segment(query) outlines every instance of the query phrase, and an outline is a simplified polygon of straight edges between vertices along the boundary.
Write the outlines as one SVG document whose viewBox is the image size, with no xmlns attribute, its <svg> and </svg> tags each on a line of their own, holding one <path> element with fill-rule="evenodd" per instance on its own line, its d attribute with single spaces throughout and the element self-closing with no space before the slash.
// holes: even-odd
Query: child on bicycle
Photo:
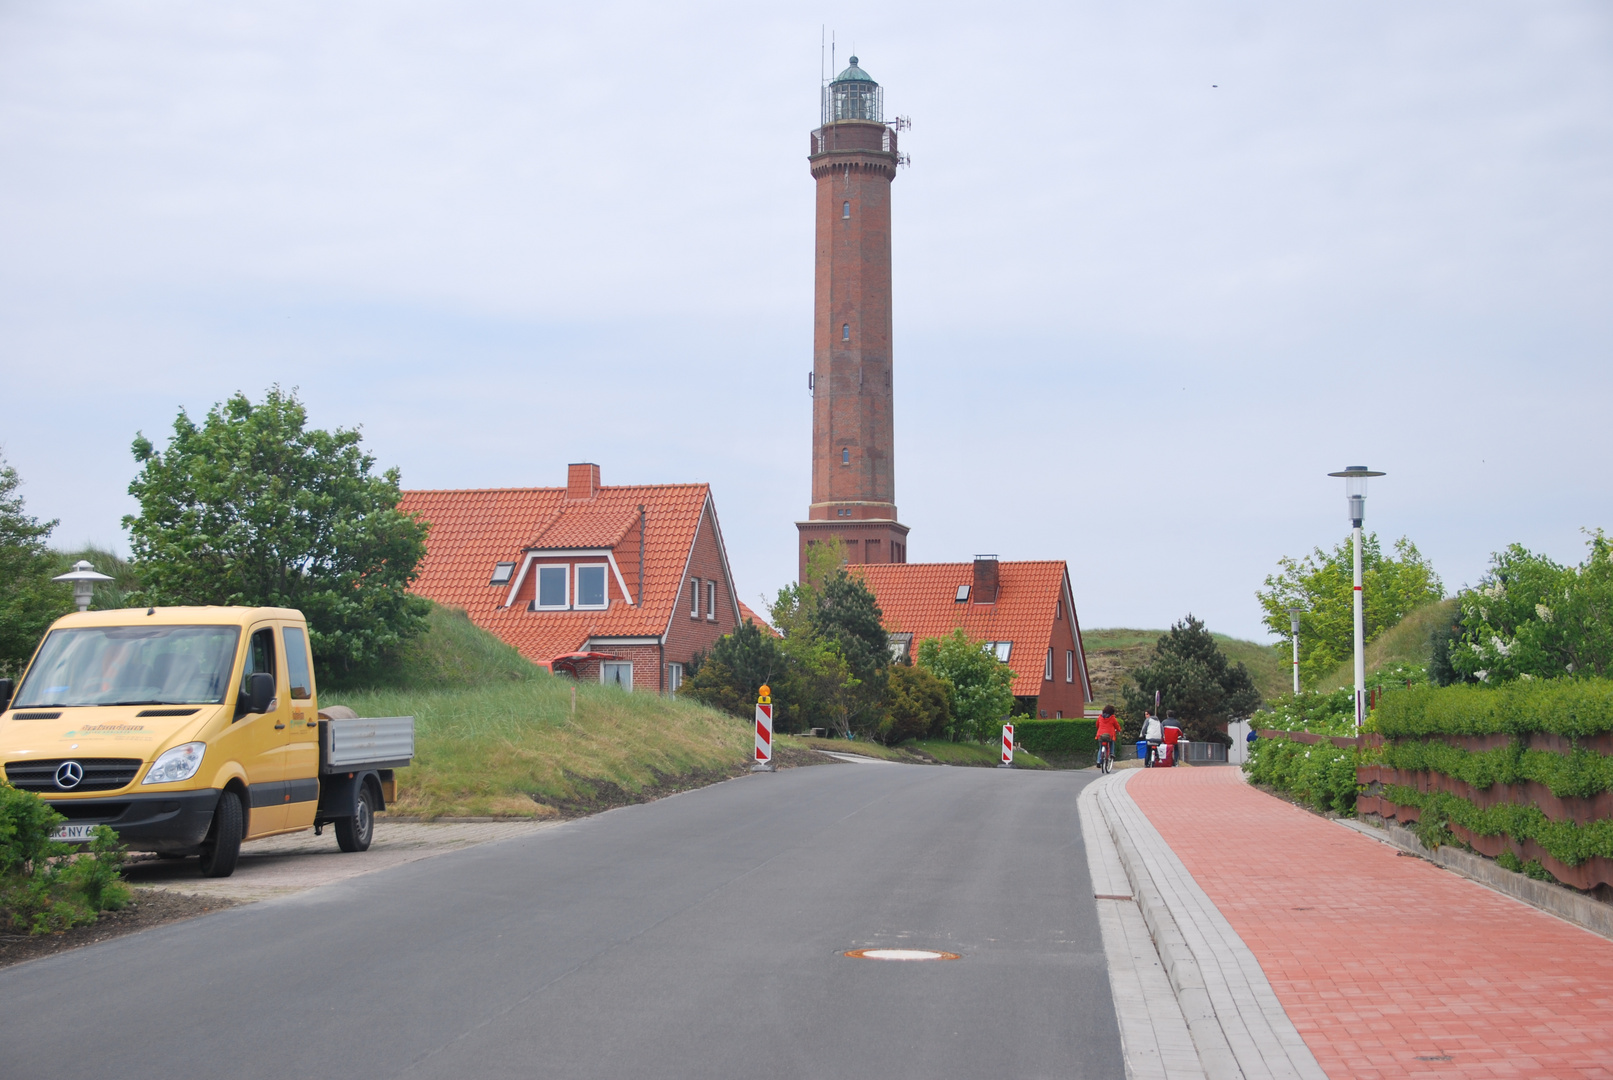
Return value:
<svg viewBox="0 0 1613 1080">
<path fill-rule="evenodd" d="M 1119 722 L 1113 705 L 1106 705 L 1097 721 L 1096 738 L 1099 744 L 1099 763 L 1101 768 L 1104 760 L 1103 753 L 1107 751 L 1109 761 L 1113 762 L 1116 743 L 1120 728 Z"/>
</svg>

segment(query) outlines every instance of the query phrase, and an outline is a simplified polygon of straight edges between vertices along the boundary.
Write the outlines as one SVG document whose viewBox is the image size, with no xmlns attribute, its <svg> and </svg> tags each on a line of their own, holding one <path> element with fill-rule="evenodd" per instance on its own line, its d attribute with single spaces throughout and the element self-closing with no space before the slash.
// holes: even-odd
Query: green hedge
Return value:
<svg viewBox="0 0 1613 1080">
<path fill-rule="evenodd" d="M 1016 720 L 1014 727 L 1015 741 L 1026 750 L 1041 757 L 1096 757 L 1096 721 L 1081 719 L 1038 720 Z"/>
<path fill-rule="evenodd" d="M 1469 800 L 1444 792 L 1421 792 L 1408 787 L 1385 785 L 1382 796 L 1394 803 L 1418 808 L 1425 820 L 1419 821 L 1419 833 L 1426 836 L 1448 821 L 1480 836 L 1504 836 L 1518 841 L 1533 840 L 1554 857 L 1573 867 L 1593 856 L 1613 857 L 1613 820 L 1603 819 L 1582 827 L 1570 821 L 1551 821 L 1536 807 L 1505 803 L 1482 809 Z"/>
<path fill-rule="evenodd" d="M 1613 731 L 1613 679 L 1567 679 L 1547 681 L 1522 681 L 1498 687 L 1476 685 L 1426 686 L 1384 694 L 1374 715 L 1376 731 L 1388 738 L 1412 738 L 1433 735 L 1463 735 L 1552 733 L 1576 739 Z"/>
<path fill-rule="evenodd" d="M 1465 781 L 1476 789 L 1486 789 L 1497 783 L 1514 784 L 1530 781 L 1541 783 L 1557 797 L 1590 797 L 1613 788 L 1613 759 L 1582 748 L 1566 755 L 1540 750 L 1526 750 L 1518 743 L 1482 752 L 1474 752 L 1439 741 L 1409 741 L 1385 745 L 1382 756 L 1383 764 L 1403 770 L 1435 772 Z"/>
<path fill-rule="evenodd" d="M 1356 769 L 1369 758 L 1370 752 L 1352 748 L 1341 748 L 1326 740 L 1313 744 L 1279 736 L 1257 739 L 1250 746 L 1250 759 L 1243 767 L 1251 781 L 1292 795 L 1319 810 L 1354 815 L 1357 792 Z"/>
</svg>

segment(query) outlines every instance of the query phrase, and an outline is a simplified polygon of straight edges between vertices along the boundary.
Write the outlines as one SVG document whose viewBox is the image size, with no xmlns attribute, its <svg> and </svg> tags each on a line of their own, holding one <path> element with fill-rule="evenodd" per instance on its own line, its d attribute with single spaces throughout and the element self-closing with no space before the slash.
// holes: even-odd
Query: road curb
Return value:
<svg viewBox="0 0 1613 1080">
<path fill-rule="evenodd" d="M 1325 1074 L 1287 1016 L 1255 958 L 1124 789 L 1137 772 L 1107 777 L 1095 783 L 1095 798 L 1183 1014 L 1205 1074 L 1211 1080 L 1263 1080 L 1268 1077 L 1326 1080 Z"/>
</svg>

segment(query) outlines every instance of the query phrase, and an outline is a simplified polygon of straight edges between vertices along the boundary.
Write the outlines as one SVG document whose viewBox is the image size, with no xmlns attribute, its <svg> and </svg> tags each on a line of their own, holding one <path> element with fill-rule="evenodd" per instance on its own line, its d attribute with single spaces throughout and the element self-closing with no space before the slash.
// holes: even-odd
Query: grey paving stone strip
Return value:
<svg viewBox="0 0 1613 1080">
<path fill-rule="evenodd" d="M 1098 805 L 1093 784 L 1088 786 L 1079 798 L 1079 815 L 1092 885 L 1096 900 L 1099 924 L 1104 945 L 1112 995 L 1115 1005 L 1127 1077 L 1131 1080 L 1202 1080 L 1206 1075 L 1171 984 L 1135 899 L 1111 899 L 1132 896 L 1132 889 Z"/>
<path fill-rule="evenodd" d="M 1214 1080 L 1325 1080 L 1325 1075 L 1278 1001 L 1256 958 L 1124 789 L 1135 771 L 1107 777 L 1089 786 L 1174 992 L 1206 1076 Z"/>
</svg>

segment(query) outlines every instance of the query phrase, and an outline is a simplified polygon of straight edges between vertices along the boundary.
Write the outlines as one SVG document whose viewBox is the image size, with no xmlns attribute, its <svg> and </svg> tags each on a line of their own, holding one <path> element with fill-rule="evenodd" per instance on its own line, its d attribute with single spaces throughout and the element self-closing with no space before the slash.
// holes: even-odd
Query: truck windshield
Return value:
<svg viewBox="0 0 1613 1080">
<path fill-rule="evenodd" d="M 12 701 L 12 708 L 221 703 L 229 686 L 240 629 L 232 626 L 156 626 L 152 627 L 95 627 L 60 629 L 50 632 Z"/>
</svg>

